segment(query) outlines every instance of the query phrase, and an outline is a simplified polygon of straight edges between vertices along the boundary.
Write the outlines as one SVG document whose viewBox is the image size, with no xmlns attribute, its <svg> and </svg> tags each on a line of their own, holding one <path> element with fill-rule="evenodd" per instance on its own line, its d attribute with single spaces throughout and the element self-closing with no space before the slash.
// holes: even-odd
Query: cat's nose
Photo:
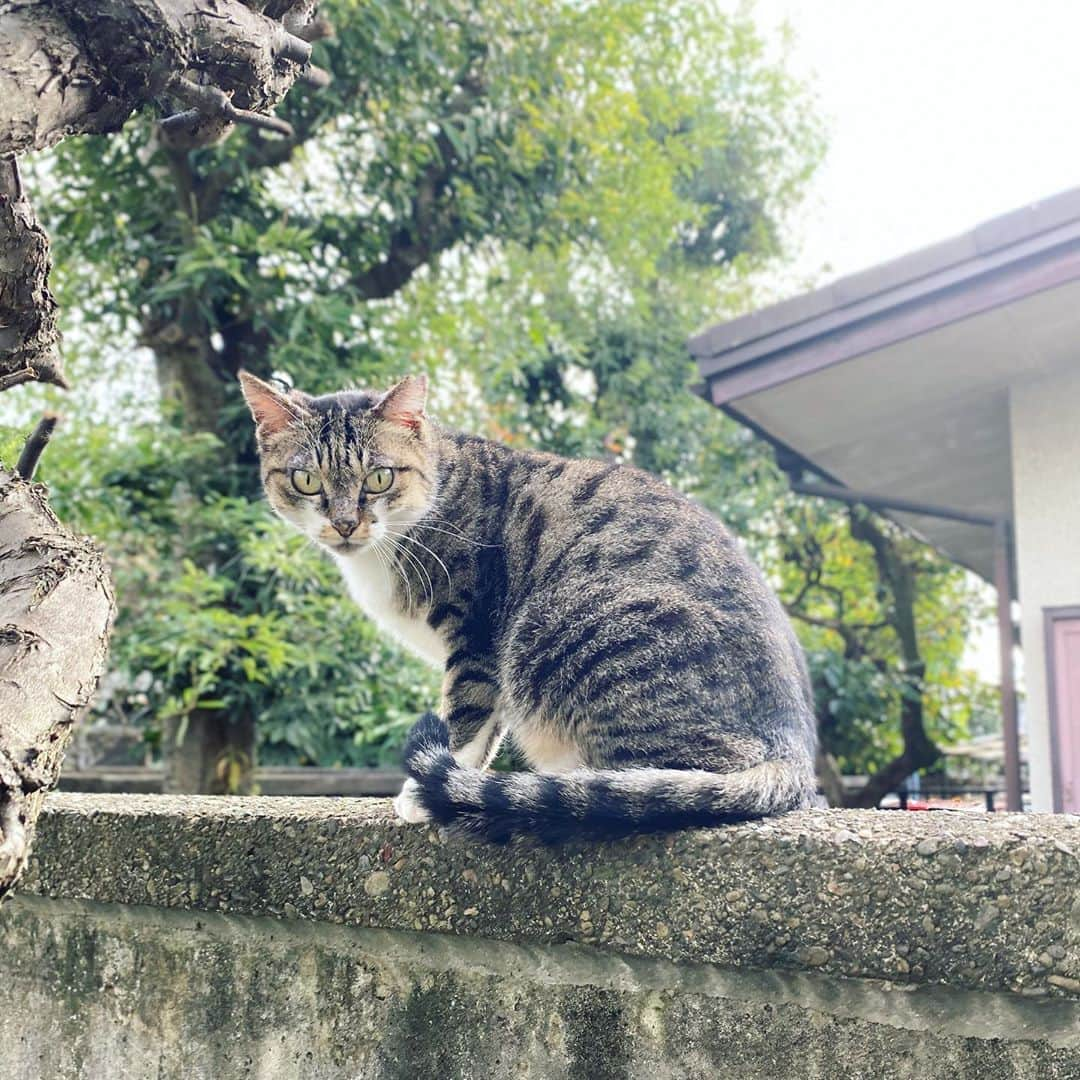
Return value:
<svg viewBox="0 0 1080 1080">
<path fill-rule="evenodd" d="M 344 518 L 334 518 L 331 523 L 335 530 L 344 538 L 348 538 L 356 529 L 358 525 L 358 521 L 354 519 Z"/>
</svg>

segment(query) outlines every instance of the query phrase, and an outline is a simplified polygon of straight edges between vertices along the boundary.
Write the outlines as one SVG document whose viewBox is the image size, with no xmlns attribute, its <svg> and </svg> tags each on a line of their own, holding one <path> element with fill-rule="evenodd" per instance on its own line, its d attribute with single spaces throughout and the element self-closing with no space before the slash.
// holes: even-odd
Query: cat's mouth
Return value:
<svg viewBox="0 0 1080 1080">
<path fill-rule="evenodd" d="M 347 537 L 334 536 L 330 537 L 324 536 L 320 538 L 321 543 L 336 554 L 348 554 L 358 552 L 368 547 L 372 539 L 368 534 L 361 536 L 354 535 Z"/>
<path fill-rule="evenodd" d="M 329 540 L 323 542 L 336 553 L 346 553 L 357 552 L 367 547 L 370 542 L 370 538 L 365 537 L 363 538 L 356 538 L 342 539 L 334 541 Z"/>
</svg>

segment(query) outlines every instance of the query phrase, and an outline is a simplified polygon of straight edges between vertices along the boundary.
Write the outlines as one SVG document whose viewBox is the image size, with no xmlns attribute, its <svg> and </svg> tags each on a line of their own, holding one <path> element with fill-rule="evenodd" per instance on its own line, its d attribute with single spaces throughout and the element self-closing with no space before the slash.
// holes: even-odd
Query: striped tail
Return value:
<svg viewBox="0 0 1080 1080">
<path fill-rule="evenodd" d="M 404 770 L 420 787 L 415 796 L 434 821 L 448 830 L 502 844 L 520 835 L 555 844 L 574 837 L 605 839 L 639 833 L 732 823 L 762 817 L 812 804 L 816 783 L 811 771 L 785 761 L 766 762 L 732 773 L 633 767 L 621 770 L 580 770 L 564 774 L 487 772 L 458 765 L 449 749 L 449 729 L 437 715 L 427 712 L 412 729 L 404 753 Z"/>
</svg>

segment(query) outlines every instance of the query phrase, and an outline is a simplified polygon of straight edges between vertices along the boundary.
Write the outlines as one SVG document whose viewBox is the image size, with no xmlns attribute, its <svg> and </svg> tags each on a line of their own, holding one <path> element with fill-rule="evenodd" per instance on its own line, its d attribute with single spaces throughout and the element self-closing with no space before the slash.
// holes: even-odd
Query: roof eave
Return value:
<svg viewBox="0 0 1080 1080">
<path fill-rule="evenodd" d="M 1068 208 L 1075 216 L 1046 229 L 1046 214 L 1039 218 L 1042 230 L 1019 236 L 1014 214 L 982 226 L 997 243 L 977 242 L 981 230 L 840 281 L 831 286 L 706 330 L 690 340 L 689 346 L 708 387 L 708 398 L 718 406 L 814 372 L 1080 278 L 1080 190 L 1058 198 L 1054 209 L 1059 216 Z M 876 275 L 882 287 L 875 289 L 869 284 Z M 951 248 L 949 258 L 942 258 L 941 247 Z M 969 256 L 959 259 L 959 249 L 966 246 Z M 1017 213 L 1032 217 L 1034 208 Z M 991 229 L 1001 221 L 1010 228 Z M 924 272 L 909 276 L 916 265 Z M 901 263 L 908 277 L 895 268 Z"/>
</svg>

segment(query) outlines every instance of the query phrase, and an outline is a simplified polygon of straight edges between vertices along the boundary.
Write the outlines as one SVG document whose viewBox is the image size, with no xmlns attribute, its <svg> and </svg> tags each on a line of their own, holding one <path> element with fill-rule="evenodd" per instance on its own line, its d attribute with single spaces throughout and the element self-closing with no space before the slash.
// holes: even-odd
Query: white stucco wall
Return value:
<svg viewBox="0 0 1080 1080">
<path fill-rule="evenodd" d="M 1010 410 L 1015 514 L 1026 694 L 1026 710 L 1033 810 L 1050 810 L 1052 799 L 1050 760 L 1049 711 L 1043 608 L 1080 605 L 1080 358 L 1066 369 L 1039 379 L 1014 385 L 1010 392 Z"/>
</svg>

